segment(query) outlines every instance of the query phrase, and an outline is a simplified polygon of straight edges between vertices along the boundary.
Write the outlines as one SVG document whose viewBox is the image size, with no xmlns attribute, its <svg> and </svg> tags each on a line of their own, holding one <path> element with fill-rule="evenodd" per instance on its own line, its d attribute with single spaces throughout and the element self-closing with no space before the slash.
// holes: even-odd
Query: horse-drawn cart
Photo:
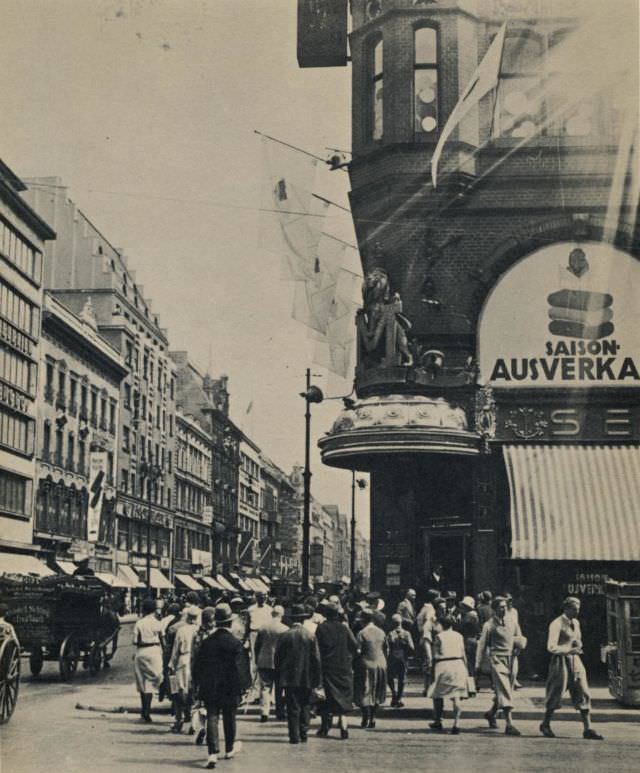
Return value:
<svg viewBox="0 0 640 773">
<path fill-rule="evenodd" d="M 28 655 L 31 674 L 38 676 L 45 661 L 57 661 L 62 681 L 69 681 L 74 677 L 79 663 L 95 675 L 113 656 L 117 649 L 118 619 L 105 608 L 105 587 L 92 577 L 58 576 L 36 578 L 26 577 L 13 578 L 6 577 L 0 578 L 0 591 L 10 609 L 9 618 L 15 629 L 23 655 Z"/>
</svg>

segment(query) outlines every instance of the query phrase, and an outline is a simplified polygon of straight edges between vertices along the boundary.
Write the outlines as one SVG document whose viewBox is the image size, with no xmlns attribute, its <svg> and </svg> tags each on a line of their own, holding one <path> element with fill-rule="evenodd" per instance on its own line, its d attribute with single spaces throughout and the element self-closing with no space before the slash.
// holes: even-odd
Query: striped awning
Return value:
<svg viewBox="0 0 640 773">
<path fill-rule="evenodd" d="M 640 447 L 622 446 L 580 446 L 506 445 L 504 449 L 510 491 L 511 557 L 520 559 L 630 561 L 640 560 Z"/>
</svg>

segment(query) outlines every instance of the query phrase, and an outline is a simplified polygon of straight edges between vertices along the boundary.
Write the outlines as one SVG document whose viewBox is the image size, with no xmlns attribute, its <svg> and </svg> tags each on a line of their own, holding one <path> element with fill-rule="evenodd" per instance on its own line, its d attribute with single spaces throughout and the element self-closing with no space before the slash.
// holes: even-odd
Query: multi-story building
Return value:
<svg viewBox="0 0 640 773">
<path fill-rule="evenodd" d="M 211 459 L 211 437 L 198 418 L 182 411 L 179 402 L 176 418 L 175 476 L 175 516 L 173 569 L 176 574 L 209 574 L 212 567 L 212 526 L 213 512 L 211 502 L 211 482 L 212 478 Z"/>
<path fill-rule="evenodd" d="M 127 260 L 66 195 L 66 191 L 59 178 L 41 178 L 29 181 L 30 188 L 26 195 L 36 211 L 52 223 L 59 233 L 59 241 L 46 252 L 44 283 L 68 309 L 79 315 L 90 297 L 99 332 L 123 357 L 129 372 L 121 384 L 118 438 L 117 487 L 117 564 L 134 566 L 144 574 L 148 561 L 152 570 L 170 570 L 172 552 L 175 422 L 175 381 L 173 363 L 169 355 L 167 334 L 143 293 L 143 287 L 135 283 L 135 273 L 128 268 Z M 151 582 L 159 587 L 167 582 L 161 572 L 154 571 Z"/>
<path fill-rule="evenodd" d="M 260 450 L 250 439 L 243 435 L 239 447 L 240 461 L 238 483 L 238 527 L 240 531 L 240 537 L 238 563 L 248 569 L 255 569 L 260 558 L 261 520 L 261 505 L 263 498 L 263 488 L 262 463 Z"/>
<path fill-rule="evenodd" d="M 55 239 L 55 232 L 32 208 L 22 196 L 26 187 L 10 168 L 0 161 L 0 551 L 33 551 L 33 510 L 35 477 L 36 401 L 38 389 L 39 347 L 41 321 L 43 254 L 46 241 Z"/>
<path fill-rule="evenodd" d="M 214 380 L 210 375 L 203 376 L 189 360 L 187 351 L 171 352 L 176 372 L 177 393 L 183 410 L 197 417 L 211 438 L 211 489 L 213 514 L 212 537 L 212 554 L 214 567 L 217 572 L 227 571 L 238 563 L 238 523 L 237 496 L 240 457 L 239 445 L 242 434 L 229 417 L 229 405 L 228 380 L 226 375 Z"/>
<path fill-rule="evenodd" d="M 371 472 L 372 585 L 394 603 L 408 585 L 425 592 L 433 564 L 441 564 L 449 587 L 460 594 L 509 588 L 518 599 L 530 630 L 541 630 L 566 593 L 576 593 L 593 624 L 586 636 L 586 658 L 596 662 L 605 633 L 603 578 L 637 579 L 640 554 L 635 503 L 640 495 L 640 374 L 635 300 L 640 283 L 637 160 L 631 149 L 638 130 L 637 6 L 631 3 L 612 15 L 606 5 L 562 0 L 353 0 L 350 51 L 353 71 L 351 205 L 366 282 L 362 309 L 357 316 L 358 359 L 355 386 L 357 397 L 320 442 L 325 464 Z M 466 115 L 445 142 L 436 174 L 434 157 L 447 122 L 457 104 Z M 495 88 L 474 105 L 472 77 L 483 60 L 477 80 Z M 532 660 L 545 652 L 543 642 L 530 647 Z"/>
<path fill-rule="evenodd" d="M 280 538 L 280 526 L 282 522 L 282 516 L 280 512 L 280 490 L 287 476 L 272 461 L 262 454 L 261 459 L 262 476 L 259 550 L 260 554 L 258 565 L 259 573 L 264 573 L 270 577 L 283 575 L 282 562 L 282 544 Z"/>
<path fill-rule="evenodd" d="M 37 458 L 37 487 L 34 532 L 34 540 L 58 560 L 91 556 L 90 566 L 98 572 L 112 572 L 115 566 L 116 470 L 118 458 L 118 446 L 120 383 L 128 373 L 121 355 L 99 333 L 89 296 L 79 315 L 75 315 L 49 291 L 45 291 L 42 318 L 40 385 L 38 399 Z M 89 512 L 96 517 L 94 523 L 88 523 Z"/>
</svg>

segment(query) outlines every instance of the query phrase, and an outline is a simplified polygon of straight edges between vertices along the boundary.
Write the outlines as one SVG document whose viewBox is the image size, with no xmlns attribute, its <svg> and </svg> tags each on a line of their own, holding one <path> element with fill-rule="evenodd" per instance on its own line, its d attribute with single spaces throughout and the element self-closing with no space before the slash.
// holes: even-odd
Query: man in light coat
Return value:
<svg viewBox="0 0 640 773">
<path fill-rule="evenodd" d="M 547 649 L 552 656 L 546 686 L 546 713 L 539 729 L 546 738 L 555 737 L 550 725 L 553 712 L 561 707 L 564 693 L 568 690 L 575 708 L 580 712 L 583 724 L 583 738 L 590 740 L 602 740 L 603 736 L 592 729 L 590 718 L 591 703 L 586 671 L 580 656 L 583 651 L 581 630 L 578 618 L 580 610 L 580 600 L 574 597 L 567 597 L 563 603 L 563 614 L 553 620 L 549 627 Z"/>
</svg>

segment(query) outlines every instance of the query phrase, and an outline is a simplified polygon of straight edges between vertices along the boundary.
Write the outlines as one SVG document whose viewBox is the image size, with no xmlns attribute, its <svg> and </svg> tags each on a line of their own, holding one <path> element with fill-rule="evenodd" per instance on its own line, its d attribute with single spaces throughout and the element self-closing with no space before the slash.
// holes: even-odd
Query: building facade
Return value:
<svg viewBox="0 0 640 773">
<path fill-rule="evenodd" d="M 637 47 L 608 82 L 598 54 L 617 16 L 601 17 L 598 28 L 584 21 L 582 3 L 539 0 L 438 0 L 353 0 L 350 45 L 353 69 L 351 203 L 365 277 L 362 309 L 357 316 L 358 356 L 355 405 L 345 410 L 320 444 L 325 464 L 371 472 L 371 585 L 395 601 L 408 585 L 426 591 L 430 570 L 442 563 L 449 586 L 460 594 L 509 588 L 525 610 L 530 630 L 542 630 L 566 593 L 578 594 L 591 618 L 604 622 L 603 578 L 636 578 L 640 547 L 634 503 L 638 490 L 638 343 L 631 336 L 631 287 L 637 292 L 639 244 L 629 138 L 637 129 Z M 463 120 L 445 143 L 434 187 L 431 162 L 445 124 L 497 35 L 505 33 L 496 88 Z M 588 659 L 595 661 L 605 624 L 595 623 L 586 634 Z M 616 31 L 623 50 L 624 26 Z"/>
<path fill-rule="evenodd" d="M 170 571 L 172 558 L 175 434 L 175 376 L 166 333 L 144 294 L 144 288 L 135 282 L 135 273 L 129 269 L 127 260 L 66 195 L 66 190 L 59 178 L 40 178 L 29 181 L 28 198 L 35 210 L 55 225 L 60 235 L 60 241 L 46 252 L 45 286 L 74 314 L 79 315 L 90 297 L 99 333 L 120 353 L 129 372 L 121 383 L 118 437 L 117 488 L 117 565 L 131 565 L 145 575 L 147 563 L 154 569 Z"/>
<path fill-rule="evenodd" d="M 120 384 L 128 374 L 122 357 L 99 333 L 89 297 L 79 316 L 75 315 L 49 291 L 45 291 L 42 318 L 41 358 L 37 429 L 37 482 L 34 530 L 34 541 L 54 558 L 68 560 L 90 557 L 90 566 L 97 572 L 111 572 L 115 569 L 116 473 L 118 461 L 118 443 Z"/>
<path fill-rule="evenodd" d="M 189 360 L 187 351 L 171 352 L 176 371 L 177 394 L 182 409 L 197 418 L 211 439 L 211 479 L 210 483 L 212 514 L 212 554 L 213 566 L 216 572 L 227 571 L 238 563 L 239 530 L 238 525 L 238 483 L 240 459 L 239 445 L 242 434 L 229 417 L 229 402 L 228 381 L 226 375 L 214 380 L 209 374 L 203 376 Z"/>
<path fill-rule="evenodd" d="M 280 488 L 284 485 L 285 475 L 272 461 L 262 454 L 261 459 L 262 477 L 259 550 L 260 554 L 258 565 L 259 572 L 264 573 L 270 577 L 280 577 L 285 574 L 282 564 L 282 545 L 280 533 L 280 527 L 282 523 L 282 516 L 280 512 Z"/>
<path fill-rule="evenodd" d="M 260 547 L 262 520 L 261 516 L 264 497 L 264 486 L 262 470 L 262 460 L 260 450 L 250 439 L 243 435 L 239 447 L 240 462 L 238 480 L 238 526 L 240 533 L 238 563 L 248 570 L 253 570 L 257 567 L 260 557 Z"/>
<path fill-rule="evenodd" d="M 213 518 L 211 485 L 212 477 L 211 454 L 211 437 L 196 417 L 181 411 L 179 404 L 176 416 L 175 497 L 175 515 L 173 567 L 175 574 L 209 574 L 212 567 L 212 526 Z"/>
<path fill-rule="evenodd" d="M 43 295 L 42 286 L 43 258 L 46 242 L 55 238 L 55 232 L 27 203 L 23 196 L 26 187 L 10 168 L 0 161 L 0 551 L 33 550 L 33 513 L 36 472 L 35 454 L 36 434 L 36 403 L 38 392 L 39 349 Z"/>
</svg>

